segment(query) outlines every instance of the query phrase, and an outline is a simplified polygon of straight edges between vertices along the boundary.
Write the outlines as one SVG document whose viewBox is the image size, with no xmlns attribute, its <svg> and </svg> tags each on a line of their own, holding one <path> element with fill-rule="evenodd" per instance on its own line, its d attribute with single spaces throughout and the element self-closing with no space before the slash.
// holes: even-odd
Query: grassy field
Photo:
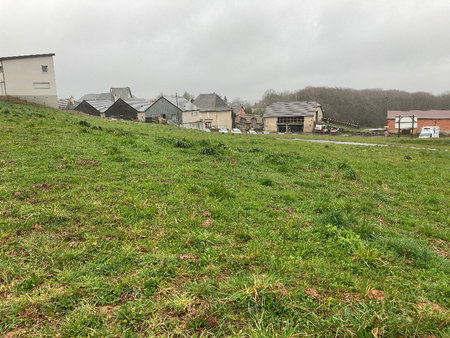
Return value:
<svg viewBox="0 0 450 338">
<path fill-rule="evenodd" d="M 372 139 L 380 143 L 388 143 L 389 147 L 369 147 L 334 144 L 316 144 L 290 140 L 286 135 L 225 135 L 186 130 L 160 125 L 104 120 L 37 107 L 0 102 L 0 335 L 123 336 L 155 335 L 202 336 L 359 336 L 449 336 L 450 144 L 448 140 Z M 413 149 L 419 145 L 436 149 Z"/>
</svg>

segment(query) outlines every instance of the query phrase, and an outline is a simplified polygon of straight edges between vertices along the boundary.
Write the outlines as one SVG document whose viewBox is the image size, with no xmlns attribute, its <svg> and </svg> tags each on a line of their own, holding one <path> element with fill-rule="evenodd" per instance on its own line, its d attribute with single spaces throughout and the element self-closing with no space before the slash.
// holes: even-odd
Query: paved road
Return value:
<svg viewBox="0 0 450 338">
<path fill-rule="evenodd" d="M 318 143 L 322 143 L 343 144 L 352 145 L 373 146 L 378 146 L 383 147 L 394 146 L 405 147 L 413 149 L 424 150 L 429 150 L 436 151 L 438 150 L 449 151 L 448 149 L 444 149 L 428 148 L 422 147 L 408 146 L 397 144 L 392 144 L 390 145 L 384 144 L 364 143 L 358 142 L 338 141 L 326 140 L 304 139 L 283 139 L 286 140 L 290 140 L 301 141 Z"/>
<path fill-rule="evenodd" d="M 302 141 L 318 143 L 324 143 L 343 144 L 353 145 L 372 146 L 379 146 L 386 147 L 389 145 L 383 144 L 366 143 L 356 142 L 340 141 L 324 140 L 304 139 L 292 139 L 290 140 Z"/>
</svg>

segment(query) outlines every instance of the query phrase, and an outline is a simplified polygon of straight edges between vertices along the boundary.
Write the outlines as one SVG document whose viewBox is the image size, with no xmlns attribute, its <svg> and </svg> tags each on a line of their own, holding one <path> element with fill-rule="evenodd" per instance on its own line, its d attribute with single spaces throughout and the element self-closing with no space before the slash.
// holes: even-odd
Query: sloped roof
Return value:
<svg viewBox="0 0 450 338">
<path fill-rule="evenodd" d="M 102 113 L 106 111 L 114 102 L 115 101 L 107 100 L 83 100 L 80 104 L 84 101 L 90 105 L 98 111 Z"/>
<path fill-rule="evenodd" d="M 391 110 L 387 112 L 387 119 L 395 119 L 395 117 L 400 116 L 411 116 L 413 115 L 420 119 L 450 119 L 450 110 L 417 110 L 401 111 L 397 111 Z"/>
<path fill-rule="evenodd" d="M 109 100 L 113 101 L 114 99 L 111 93 L 101 93 L 97 94 L 86 94 L 82 96 L 79 100 L 80 101 L 87 100 L 85 101 L 102 100 Z"/>
<path fill-rule="evenodd" d="M 201 94 L 194 100 L 194 104 L 198 107 L 200 111 L 228 111 L 232 109 L 224 102 L 224 100 L 214 93 L 210 94 Z"/>
<path fill-rule="evenodd" d="M 265 112 L 264 117 L 281 117 L 304 116 L 314 116 L 314 114 L 317 110 L 317 108 L 322 106 L 318 103 L 313 101 L 309 102 L 293 101 L 295 102 L 277 102 L 272 104 L 267 107 Z"/>
<path fill-rule="evenodd" d="M 151 105 L 150 100 L 148 100 L 140 98 L 130 98 L 128 99 L 123 99 L 123 101 L 130 105 L 132 107 L 139 112 L 143 112 L 147 110 L 150 106 Z"/>
<path fill-rule="evenodd" d="M 56 54 L 52 53 L 47 53 L 49 54 L 40 54 L 24 55 L 16 56 L 0 57 L 0 61 L 11 60 L 16 59 L 29 58 L 46 57 L 52 57 Z"/>
<path fill-rule="evenodd" d="M 176 106 L 182 111 L 195 111 L 200 109 L 193 103 L 189 101 L 182 97 L 168 96 L 163 96 L 164 100 L 165 99 L 171 103 L 175 106 Z"/>
<path fill-rule="evenodd" d="M 113 88 L 113 87 L 109 89 L 112 96 L 113 96 L 115 100 L 120 99 L 118 98 L 125 99 L 131 98 L 133 97 L 131 91 L 129 87 L 123 87 Z"/>
</svg>

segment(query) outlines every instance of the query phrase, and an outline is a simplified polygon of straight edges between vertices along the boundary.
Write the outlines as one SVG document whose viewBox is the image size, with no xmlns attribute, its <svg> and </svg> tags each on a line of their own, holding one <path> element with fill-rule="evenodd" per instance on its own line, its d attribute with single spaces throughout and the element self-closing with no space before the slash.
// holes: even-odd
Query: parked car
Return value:
<svg viewBox="0 0 450 338">
<path fill-rule="evenodd" d="M 248 134 L 256 134 L 258 133 L 254 130 L 250 130 L 249 129 Z"/>
<path fill-rule="evenodd" d="M 236 128 L 233 128 L 231 131 L 231 133 L 236 134 L 241 134 L 242 133 L 240 129 Z"/>
<path fill-rule="evenodd" d="M 219 132 L 223 134 L 228 133 L 228 129 L 226 128 L 220 128 Z"/>
</svg>

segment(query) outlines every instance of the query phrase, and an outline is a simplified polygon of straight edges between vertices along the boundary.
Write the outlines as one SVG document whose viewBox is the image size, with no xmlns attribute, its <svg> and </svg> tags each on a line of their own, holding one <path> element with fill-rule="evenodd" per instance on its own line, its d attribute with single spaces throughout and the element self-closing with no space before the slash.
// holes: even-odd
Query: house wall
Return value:
<svg viewBox="0 0 450 338">
<path fill-rule="evenodd" d="M 105 117 L 110 118 L 115 118 L 127 120 L 137 120 L 137 111 L 132 107 L 121 99 L 119 99 L 105 111 Z"/>
<path fill-rule="evenodd" d="M 21 58 L 1 61 L 0 65 L 3 65 L 3 73 L 1 76 L 0 82 L 5 81 L 0 86 L 0 95 L 11 95 L 27 101 L 44 105 L 58 109 L 55 75 L 53 60 L 52 56 L 40 57 Z M 35 83 L 48 83 L 49 88 L 36 88 L 37 84 L 33 85 Z M 48 65 L 47 72 L 42 72 L 42 65 Z"/>
<path fill-rule="evenodd" d="M 264 130 L 270 132 L 270 133 L 274 133 L 278 132 L 277 125 L 277 117 L 268 117 L 270 118 L 265 118 L 264 123 Z"/>
<path fill-rule="evenodd" d="M 204 122 L 211 122 L 211 128 L 216 129 L 224 128 L 231 129 L 232 129 L 232 112 L 233 111 L 230 110 L 226 111 L 219 112 L 213 111 L 207 111 L 201 112 L 201 120 Z"/>
<path fill-rule="evenodd" d="M 141 122 L 145 122 L 145 112 L 138 112 L 137 116 L 137 120 Z"/>
<path fill-rule="evenodd" d="M 197 111 L 186 111 L 182 113 L 182 123 L 184 124 L 191 123 L 195 123 L 200 121 L 200 114 L 199 110 L 195 110 Z"/>
<path fill-rule="evenodd" d="M 314 131 L 315 123 L 315 117 L 310 117 L 306 116 L 305 115 L 304 120 L 303 132 L 311 133 Z M 321 120 L 320 118 L 319 121 Z"/>
<path fill-rule="evenodd" d="M 101 116 L 100 112 L 89 104 L 87 102 L 83 101 L 74 109 L 76 110 L 90 115 L 97 116 Z"/>
<path fill-rule="evenodd" d="M 450 119 L 418 119 L 417 124 L 417 128 L 414 129 L 414 133 L 420 133 L 422 127 L 431 126 L 439 126 L 440 132 L 444 131 L 444 135 L 450 133 Z M 398 129 L 395 128 L 395 119 L 389 119 L 388 122 L 388 131 L 391 133 L 397 133 Z"/>
<path fill-rule="evenodd" d="M 154 103 L 146 110 L 146 117 L 155 119 L 164 115 L 166 120 L 172 122 L 176 124 L 178 123 L 177 114 L 181 111 L 177 107 L 163 98 L 161 98 Z"/>
</svg>

